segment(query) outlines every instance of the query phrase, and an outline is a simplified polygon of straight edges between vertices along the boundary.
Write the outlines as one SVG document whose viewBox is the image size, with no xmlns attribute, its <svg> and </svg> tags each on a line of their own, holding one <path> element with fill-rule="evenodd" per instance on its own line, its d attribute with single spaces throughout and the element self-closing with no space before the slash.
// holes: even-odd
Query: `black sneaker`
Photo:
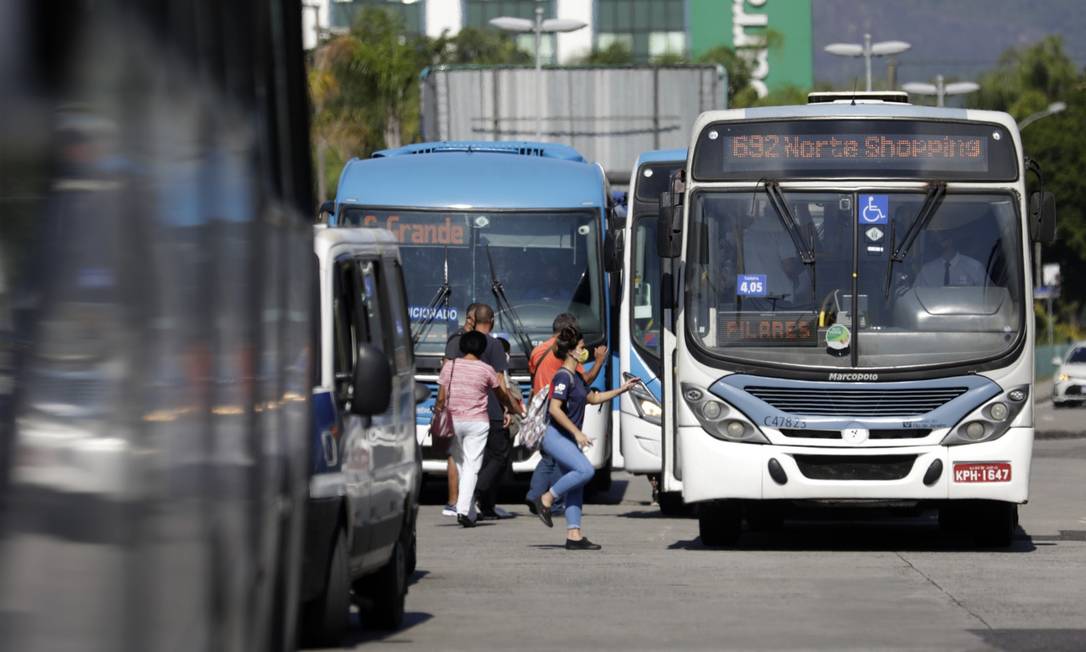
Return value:
<svg viewBox="0 0 1086 652">
<path fill-rule="evenodd" d="M 467 516 L 463 514 L 457 514 L 457 521 L 462 527 L 467 528 L 471 528 L 476 527 L 476 522 Z"/>
<path fill-rule="evenodd" d="M 533 499 L 526 497 L 524 502 L 528 508 L 532 515 L 538 515 L 538 512 L 535 501 Z"/>
<path fill-rule="evenodd" d="M 480 511 L 479 520 L 505 520 L 513 518 L 514 515 L 500 508 Z"/>
<path fill-rule="evenodd" d="M 533 501 L 535 509 L 533 511 L 545 525 L 549 528 L 553 527 L 553 523 L 550 509 L 543 505 L 541 498 L 537 498 Z"/>
<path fill-rule="evenodd" d="M 566 550 L 600 550 L 602 546 L 592 542 L 586 538 L 582 538 L 579 540 L 566 539 L 565 546 Z"/>
</svg>

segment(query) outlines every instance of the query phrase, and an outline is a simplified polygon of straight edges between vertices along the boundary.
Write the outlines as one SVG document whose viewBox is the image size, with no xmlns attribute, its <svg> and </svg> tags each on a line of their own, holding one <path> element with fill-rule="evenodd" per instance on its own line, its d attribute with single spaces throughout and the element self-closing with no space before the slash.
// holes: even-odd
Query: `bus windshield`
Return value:
<svg viewBox="0 0 1086 652">
<path fill-rule="evenodd" d="M 604 313 L 600 257 L 599 214 L 591 211 L 507 212 L 465 211 L 419 211 L 346 207 L 342 222 L 347 225 L 386 228 L 399 240 L 413 332 L 428 317 L 428 306 L 443 284 L 447 259 L 450 291 L 447 311 L 442 305 L 435 312 L 432 325 L 416 346 L 416 355 L 442 355 L 447 338 L 463 320 L 462 310 L 473 301 L 491 304 L 497 311 L 496 331 L 509 339 L 514 354 L 522 354 L 512 318 L 499 309 L 492 282 L 498 281 L 533 345 L 551 336 L 553 317 L 564 311 L 576 316 L 587 341 L 600 340 L 604 335 Z"/>
<path fill-rule="evenodd" d="M 1011 194 L 947 193 L 906 251 L 901 250 L 904 237 L 925 204 L 925 192 L 783 192 L 783 197 L 801 239 L 814 253 L 805 260 L 764 191 L 700 192 L 693 197 L 688 251 L 686 325 L 692 338 L 708 353 L 740 362 L 834 368 L 894 368 L 956 364 L 999 356 L 1015 346 L 1023 329 L 1021 237 L 1016 206 Z M 895 248 L 899 259 L 890 264 Z"/>
</svg>

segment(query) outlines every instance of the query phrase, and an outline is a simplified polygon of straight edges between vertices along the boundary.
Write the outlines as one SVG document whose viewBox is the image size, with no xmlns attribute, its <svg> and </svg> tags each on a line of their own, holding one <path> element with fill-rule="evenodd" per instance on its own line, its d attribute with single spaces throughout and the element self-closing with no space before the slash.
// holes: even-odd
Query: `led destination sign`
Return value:
<svg viewBox="0 0 1086 652">
<path fill-rule="evenodd" d="M 763 164 L 765 170 L 780 167 L 782 161 L 789 165 L 811 161 L 821 166 L 854 166 L 859 162 L 875 165 L 907 163 L 915 161 L 932 161 L 970 171 L 985 171 L 988 165 L 987 139 L 976 136 L 962 136 L 917 134 L 867 135 L 862 134 L 802 135 L 783 135 L 767 133 L 731 136 L 724 139 L 725 159 L 740 162 L 751 170 Z"/>
<path fill-rule="evenodd" d="M 391 214 L 379 217 L 372 214 L 365 214 L 359 221 L 359 226 L 383 228 L 391 232 L 401 245 L 434 245 L 467 246 L 468 231 L 466 217 L 423 213 L 413 213 L 403 215 Z"/>
<path fill-rule="evenodd" d="M 808 312 L 787 312 L 783 311 L 766 313 L 719 311 L 718 316 L 719 339 L 722 346 L 818 346 L 818 329 L 817 314 Z"/>
<path fill-rule="evenodd" d="M 807 119 L 786 121 L 754 121 L 711 124 L 700 133 L 694 158 L 694 178 L 700 180 L 716 180 L 818 178 L 911 178 L 959 180 L 1011 181 L 1017 178 L 1017 160 L 1010 134 L 1002 126 L 978 123 L 916 120 Z"/>
</svg>

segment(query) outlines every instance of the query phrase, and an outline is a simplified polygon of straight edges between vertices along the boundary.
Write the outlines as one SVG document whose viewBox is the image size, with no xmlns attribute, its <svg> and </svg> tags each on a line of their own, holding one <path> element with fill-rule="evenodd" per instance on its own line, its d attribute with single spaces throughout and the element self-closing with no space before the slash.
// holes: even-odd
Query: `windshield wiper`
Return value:
<svg viewBox="0 0 1086 652">
<path fill-rule="evenodd" d="M 448 300 L 451 294 L 451 289 L 448 279 L 448 248 L 446 245 L 444 256 L 443 280 L 435 295 L 425 309 L 423 319 L 412 334 L 412 339 L 413 347 L 416 347 L 432 325 L 437 314 L 438 306 L 444 305 L 444 309 L 448 310 L 449 306 Z"/>
<path fill-rule="evenodd" d="M 512 325 L 513 335 L 522 349 L 526 358 L 530 360 L 532 348 L 531 340 L 519 317 L 506 295 L 502 284 L 497 277 L 489 245 L 488 242 L 486 249 L 490 272 L 492 280 L 491 290 L 495 296 L 499 312 L 499 319 L 504 320 L 507 315 Z"/>
<path fill-rule="evenodd" d="M 815 264 L 816 260 L 813 241 L 809 245 L 804 238 L 796 221 L 787 204 L 778 182 L 766 180 L 763 185 L 770 204 L 774 209 L 781 223 L 791 238 L 798 256 L 803 264 L 808 266 L 811 273 L 812 295 L 815 289 Z"/>
<path fill-rule="evenodd" d="M 934 182 L 929 185 L 926 197 L 919 212 L 910 225 L 905 234 L 900 247 L 896 245 L 896 225 L 891 218 L 890 223 L 890 255 L 888 260 L 884 291 L 884 296 L 888 298 L 892 282 L 893 268 L 895 263 L 903 262 L 916 239 L 927 226 L 940 206 L 946 195 L 946 182 Z"/>
</svg>

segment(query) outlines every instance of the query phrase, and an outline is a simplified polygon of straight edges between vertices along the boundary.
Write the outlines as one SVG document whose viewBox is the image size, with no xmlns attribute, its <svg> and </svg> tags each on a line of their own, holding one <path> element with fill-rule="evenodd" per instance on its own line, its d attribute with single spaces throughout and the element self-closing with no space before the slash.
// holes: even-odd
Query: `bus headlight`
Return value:
<svg viewBox="0 0 1086 652">
<path fill-rule="evenodd" d="M 962 445 L 994 440 L 1004 435 L 1025 405 L 1029 390 L 1028 384 L 1012 389 L 990 400 L 970 413 L 951 429 L 943 441 L 943 445 Z"/>
<path fill-rule="evenodd" d="M 687 383 L 681 383 L 682 396 L 704 430 L 712 436 L 725 441 L 768 444 L 768 440 L 755 424 L 738 410 L 728 405 L 704 389 Z"/>
<path fill-rule="evenodd" d="M 662 408 L 660 404 L 654 396 L 650 394 L 639 384 L 630 390 L 630 396 L 639 417 L 644 420 L 655 425 L 662 425 Z"/>
</svg>

